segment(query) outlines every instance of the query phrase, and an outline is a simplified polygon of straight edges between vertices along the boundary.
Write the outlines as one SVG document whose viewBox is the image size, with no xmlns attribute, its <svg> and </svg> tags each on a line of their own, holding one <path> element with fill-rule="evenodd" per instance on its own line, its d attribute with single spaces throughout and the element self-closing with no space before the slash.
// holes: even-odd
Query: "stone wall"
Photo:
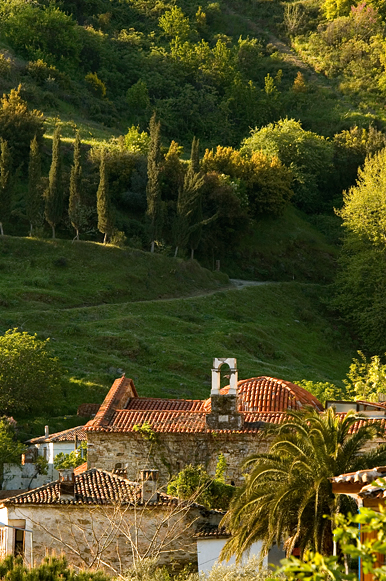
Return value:
<svg viewBox="0 0 386 581">
<path fill-rule="evenodd" d="M 228 466 L 226 476 L 226 481 L 240 486 L 243 482 L 240 466 L 247 457 L 253 453 L 267 450 L 267 442 L 258 433 L 223 433 L 195 434 L 163 433 L 155 435 L 155 441 L 150 441 L 138 433 L 114 433 L 88 432 L 88 468 L 97 468 L 109 471 L 119 468 L 127 468 L 127 479 L 138 480 L 139 471 L 145 468 L 159 469 L 159 481 L 161 486 L 166 484 L 172 475 L 177 474 L 186 464 L 201 464 L 205 466 L 210 474 L 214 476 L 219 453 L 223 453 Z"/>
<path fill-rule="evenodd" d="M 218 524 L 222 516 L 219 512 L 209 511 L 202 507 L 195 506 L 187 508 L 163 506 L 129 508 L 125 507 L 77 506 L 64 505 L 60 506 L 24 506 L 8 508 L 8 522 L 25 522 L 25 528 L 33 533 L 33 560 L 35 564 L 40 563 L 47 553 L 65 554 L 70 565 L 83 568 L 101 568 L 112 574 L 121 574 L 131 566 L 133 553 L 129 538 L 135 538 L 134 529 L 138 535 L 138 551 L 143 556 L 148 550 L 151 541 L 154 547 L 148 556 L 152 557 L 160 549 L 159 562 L 167 564 L 174 560 L 181 566 L 190 563 L 197 563 L 197 555 L 196 542 L 193 536 L 198 527 L 205 523 Z M 26 562 L 30 563 L 31 551 L 30 546 L 31 534 L 27 534 Z M 13 549 L 11 539 L 6 552 L 11 553 Z"/>
</svg>

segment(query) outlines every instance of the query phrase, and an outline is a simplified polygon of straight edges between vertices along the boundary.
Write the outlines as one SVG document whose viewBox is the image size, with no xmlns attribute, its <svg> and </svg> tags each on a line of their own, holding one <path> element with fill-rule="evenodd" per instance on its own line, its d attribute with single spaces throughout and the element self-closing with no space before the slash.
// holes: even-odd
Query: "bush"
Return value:
<svg viewBox="0 0 386 581">
<path fill-rule="evenodd" d="M 36 335 L 30 335 L 26 332 L 20 332 L 16 329 L 9 329 L 0 339 L 0 410 L 4 413 L 36 413 L 52 411 L 61 399 L 61 383 L 63 372 L 58 360 L 49 353 L 49 340 L 39 340 Z"/>
</svg>

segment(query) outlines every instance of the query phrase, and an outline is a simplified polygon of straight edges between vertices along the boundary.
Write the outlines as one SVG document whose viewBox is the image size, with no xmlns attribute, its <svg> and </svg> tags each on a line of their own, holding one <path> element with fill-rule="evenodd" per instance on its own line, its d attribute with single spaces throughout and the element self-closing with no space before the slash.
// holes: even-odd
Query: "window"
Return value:
<svg viewBox="0 0 386 581">
<path fill-rule="evenodd" d="M 18 555 L 24 556 L 25 535 L 25 531 L 20 529 L 15 529 L 14 534 L 15 532 L 14 541 L 14 555 L 16 556 L 20 556 Z"/>
</svg>

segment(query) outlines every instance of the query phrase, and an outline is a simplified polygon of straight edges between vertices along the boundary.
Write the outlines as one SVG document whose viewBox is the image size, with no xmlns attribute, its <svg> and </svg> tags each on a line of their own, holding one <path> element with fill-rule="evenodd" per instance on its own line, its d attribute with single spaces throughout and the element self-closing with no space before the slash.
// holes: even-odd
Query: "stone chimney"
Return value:
<svg viewBox="0 0 386 581">
<path fill-rule="evenodd" d="M 158 485 L 158 470 L 150 469 L 146 469 L 141 471 L 141 486 L 142 484 L 141 498 L 142 502 L 146 503 L 149 502 L 157 502 L 158 500 L 157 483 Z"/>
<path fill-rule="evenodd" d="M 243 424 L 243 417 L 238 410 L 238 402 L 237 387 L 238 379 L 237 362 L 235 358 L 215 358 L 213 363 L 212 376 L 211 403 L 211 413 L 206 415 L 206 424 L 209 429 L 220 430 L 225 429 L 232 430 L 236 430 L 241 428 Z M 224 395 L 220 394 L 221 378 L 220 371 L 223 364 L 228 365 L 230 370 L 229 387 L 228 393 Z"/>
<path fill-rule="evenodd" d="M 45 438 L 48 438 L 49 436 L 49 426 L 47 425 L 45 425 Z"/>
<path fill-rule="evenodd" d="M 59 475 L 59 500 L 75 500 L 75 482 L 74 471 L 73 467 L 68 469 L 58 469 Z"/>
</svg>

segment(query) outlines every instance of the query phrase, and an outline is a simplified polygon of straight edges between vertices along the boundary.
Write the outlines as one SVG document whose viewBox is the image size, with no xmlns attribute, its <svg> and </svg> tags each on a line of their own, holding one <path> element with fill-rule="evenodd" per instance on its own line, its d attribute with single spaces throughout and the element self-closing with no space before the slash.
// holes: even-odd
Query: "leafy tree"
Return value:
<svg viewBox="0 0 386 581">
<path fill-rule="evenodd" d="M 133 124 L 128 130 L 128 132 L 125 136 L 125 145 L 127 149 L 133 152 L 142 154 L 143 155 L 147 155 L 149 150 L 150 142 L 150 138 L 148 134 L 144 131 L 140 133 L 139 127 L 135 127 Z"/>
<path fill-rule="evenodd" d="M 10 3 L 12 8 L 4 14 L 2 24 L 2 31 L 5 37 L 12 47 L 18 51 L 20 55 L 29 60 L 35 60 L 44 56 L 44 60 L 50 65 L 57 65 L 59 68 L 74 71 L 79 63 L 79 58 L 82 47 L 79 28 L 71 16 L 67 15 L 54 4 L 40 6 L 27 3 L 19 3 L 16 7 L 14 3 Z"/>
<path fill-rule="evenodd" d="M 77 449 L 67 454 L 65 454 L 62 452 L 56 455 L 54 459 L 54 469 L 60 469 L 75 468 L 87 461 L 87 442 L 82 442 Z"/>
<path fill-rule="evenodd" d="M 43 142 L 44 127 L 43 124 L 43 114 L 36 110 L 29 110 L 27 103 L 20 97 L 21 85 L 16 89 L 12 89 L 9 94 L 3 94 L 0 103 L 0 137 L 6 140 L 11 151 L 14 163 L 18 165 L 28 158 L 31 141 L 36 137 L 39 147 Z"/>
<path fill-rule="evenodd" d="M 356 399 L 360 399 L 370 401 L 378 401 L 379 393 L 386 394 L 386 364 L 383 364 L 380 357 L 376 355 L 371 357 L 369 361 L 362 351 L 358 351 L 359 359 L 354 358 L 347 375 L 348 379 L 344 381 L 348 391 L 352 393 Z"/>
<path fill-rule="evenodd" d="M 28 185 L 26 205 L 26 217 L 30 224 L 30 233 L 32 236 L 33 229 L 42 225 L 43 221 L 43 215 L 42 200 L 43 193 L 41 171 L 41 159 L 39 146 L 37 138 L 35 136 L 30 145 L 30 153 L 28 171 Z"/>
<path fill-rule="evenodd" d="M 4 413 L 37 413 L 54 409 L 61 397 L 61 381 L 63 372 L 57 358 L 53 357 L 49 350 L 49 340 L 39 340 L 36 335 L 31 335 L 26 332 L 20 332 L 16 329 L 10 329 L 4 335 L 0 336 L 0 410 Z"/>
<path fill-rule="evenodd" d="M 336 413 L 332 407 L 321 414 L 314 409 L 298 411 L 287 411 L 287 419 L 283 424 L 270 426 L 265 434 L 274 437 L 269 450 L 252 456 L 244 463 L 244 468 L 249 470 L 245 484 L 232 500 L 229 512 L 223 520 L 233 534 L 222 551 L 222 558 L 228 558 L 235 553 L 239 560 L 243 552 L 258 540 L 263 540 L 262 555 L 267 553 L 272 544 L 285 541 L 287 554 L 291 553 L 295 545 L 299 546 L 302 555 L 306 548 L 326 554 L 332 553 L 332 531 L 336 515 L 347 508 L 345 497 L 333 494 L 329 478 L 337 475 L 383 464 L 386 459 L 386 444 L 364 454 L 363 447 L 377 435 L 383 433 L 383 426 L 363 420 L 363 424 L 350 433 L 359 418 L 355 412 L 349 412 L 343 417 Z"/>
<path fill-rule="evenodd" d="M 169 482 L 167 489 L 168 494 L 184 499 L 192 499 L 210 508 L 215 508 L 225 510 L 229 507 L 229 503 L 236 490 L 233 486 L 225 484 L 226 462 L 224 456 L 220 454 L 218 460 L 215 478 L 210 477 L 202 465 L 194 466 L 190 464 L 185 467 L 182 471 Z"/>
<path fill-rule="evenodd" d="M 160 179 L 161 163 L 161 156 L 160 147 L 161 143 L 160 136 L 160 122 L 156 120 L 155 112 L 151 118 L 149 127 L 150 135 L 150 143 L 148 155 L 148 163 L 147 167 L 148 171 L 147 194 L 147 214 L 150 219 L 151 243 L 151 252 L 154 252 L 155 245 L 155 241 L 158 240 L 162 230 L 163 222 L 163 209 L 161 197 Z"/>
<path fill-rule="evenodd" d="M 82 198 L 82 177 L 81 154 L 81 142 L 79 133 L 77 130 L 74 146 L 74 153 L 73 164 L 71 168 L 70 181 L 69 210 L 69 217 L 72 225 L 76 232 L 76 239 L 79 240 L 79 230 L 84 225 L 85 219 L 85 210 Z"/>
<path fill-rule="evenodd" d="M 386 146 L 386 135 L 371 125 L 368 129 L 355 126 L 334 135 L 333 143 L 334 145 L 334 164 L 337 176 L 337 190 L 340 195 L 342 191 L 354 185 L 357 177 L 358 169 L 364 162 L 368 155 L 373 155 L 382 149 Z"/>
<path fill-rule="evenodd" d="M 113 214 L 109 192 L 109 188 L 104 150 L 102 150 L 100 165 L 100 179 L 97 194 L 98 230 L 104 234 L 104 244 L 106 244 L 112 235 L 114 228 L 114 223 Z"/>
<path fill-rule="evenodd" d="M 2 480 L 3 468 L 4 463 L 20 464 L 21 459 L 21 455 L 25 450 L 25 446 L 16 440 L 14 427 L 7 417 L 0 418 L 0 477 Z"/>
<path fill-rule="evenodd" d="M 55 239 L 55 233 L 56 225 L 61 221 L 63 209 L 62 173 L 60 128 L 56 127 L 53 135 L 52 146 L 52 159 L 49 174 L 48 187 L 45 193 L 45 217 L 52 229 L 52 238 Z"/>
<path fill-rule="evenodd" d="M 282 119 L 276 123 L 268 125 L 260 129 L 257 128 L 251 131 L 251 136 L 243 141 L 241 153 L 245 155 L 250 155 L 254 152 L 259 151 L 272 158 L 276 156 L 286 167 L 291 169 L 293 175 L 294 203 L 300 208 L 308 212 L 320 211 L 325 206 L 329 192 L 325 188 L 332 171 L 333 146 L 327 139 L 310 131 L 305 131 L 299 122 L 292 119 Z"/>
<path fill-rule="evenodd" d="M 357 185 L 351 188 L 343 194 L 344 205 L 341 210 L 336 212 L 343 220 L 343 225 L 349 230 L 374 246 L 386 251 L 386 169 L 385 165 L 386 159 L 386 149 L 383 150 L 374 155 L 367 158 L 363 168 L 359 168 L 358 175 Z"/>
<path fill-rule="evenodd" d="M 341 388 L 332 383 L 328 382 L 316 382 L 304 379 L 299 381 L 295 381 L 294 383 L 302 387 L 313 394 L 324 406 L 327 400 L 339 400 L 351 398 L 351 391 L 341 387 Z"/>
<path fill-rule="evenodd" d="M 165 11 L 165 12 L 159 19 L 159 25 L 166 35 L 171 38 L 178 37 L 182 41 L 186 40 L 190 34 L 190 26 L 189 19 L 185 17 L 181 9 L 181 8 L 174 6 L 169 10 Z"/>
<path fill-rule="evenodd" d="M 3 225 L 3 221 L 5 221 L 9 218 L 11 211 L 12 184 L 11 177 L 11 157 L 7 142 L 0 138 L 0 235 L 4 235 Z"/>
</svg>

